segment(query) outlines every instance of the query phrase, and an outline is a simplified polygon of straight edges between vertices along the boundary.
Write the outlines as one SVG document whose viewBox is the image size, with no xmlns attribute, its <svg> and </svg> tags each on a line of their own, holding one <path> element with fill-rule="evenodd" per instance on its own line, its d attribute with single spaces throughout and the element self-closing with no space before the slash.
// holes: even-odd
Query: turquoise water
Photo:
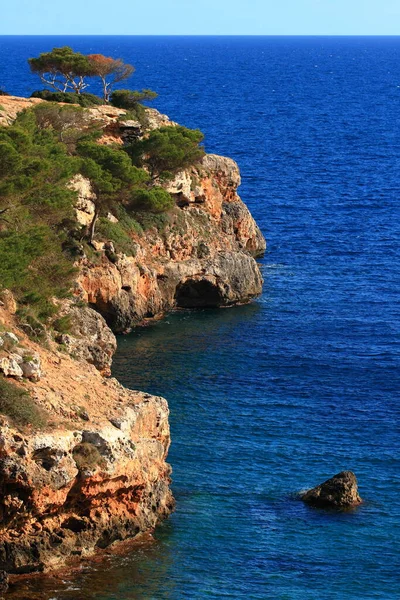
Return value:
<svg viewBox="0 0 400 600">
<path fill-rule="evenodd" d="M 27 591 L 45 599 L 218 599 L 359 600 L 400 598 L 399 567 L 400 500 L 399 495 L 399 318 L 400 60 L 400 38 L 1 38 L 0 52 L 12 57 L 12 65 L 3 74 L 2 85 L 20 95 L 39 86 L 28 72 L 16 82 L 14 74 L 24 66 L 25 57 L 69 42 L 75 49 L 121 56 L 137 65 L 134 86 L 155 88 L 160 94 L 157 106 L 179 122 L 204 130 L 207 150 L 235 157 L 243 172 L 242 194 L 270 243 L 262 265 L 265 281 L 263 297 L 247 306 L 217 311 L 178 312 L 120 339 L 113 372 L 125 385 L 165 396 L 170 401 L 172 441 L 170 454 L 177 511 L 157 532 L 155 544 L 121 558 L 110 558 L 103 568 L 94 566 L 61 582 L 49 580 L 29 584 Z M 296 494 L 345 468 L 356 471 L 364 504 L 352 512 L 335 513 L 309 509 L 296 499 Z"/>
</svg>

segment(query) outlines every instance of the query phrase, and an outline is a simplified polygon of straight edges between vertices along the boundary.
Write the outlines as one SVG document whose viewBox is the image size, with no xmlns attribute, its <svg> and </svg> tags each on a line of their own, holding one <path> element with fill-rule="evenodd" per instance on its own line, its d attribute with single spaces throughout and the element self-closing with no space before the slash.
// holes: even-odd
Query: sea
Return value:
<svg viewBox="0 0 400 600">
<path fill-rule="evenodd" d="M 394 600 L 400 598 L 400 464 L 399 460 L 400 250 L 400 37 L 0 37 L 0 87 L 15 95 L 28 95 L 42 85 L 29 71 L 26 59 L 57 46 L 69 45 L 76 51 L 120 57 L 137 67 L 132 79 L 120 87 L 151 88 L 160 94 L 153 105 L 181 124 L 204 131 L 206 151 L 229 156 L 238 162 L 243 177 L 240 192 L 269 242 L 265 257 L 259 260 L 265 282 L 262 296 L 246 306 L 227 309 L 173 312 L 160 321 L 120 338 L 112 372 L 124 385 L 168 398 L 172 440 L 169 459 L 173 469 L 173 490 L 177 503 L 176 512 L 155 531 L 155 542 L 59 578 L 44 578 L 20 584 L 20 597 L 47 600 L 212 600 L 216 599 L 293 600 Z M 298 499 L 298 494 L 343 470 L 355 471 L 364 503 L 350 512 L 330 512 L 309 508 Z M 100 91 L 93 85 L 87 91 Z"/>
</svg>

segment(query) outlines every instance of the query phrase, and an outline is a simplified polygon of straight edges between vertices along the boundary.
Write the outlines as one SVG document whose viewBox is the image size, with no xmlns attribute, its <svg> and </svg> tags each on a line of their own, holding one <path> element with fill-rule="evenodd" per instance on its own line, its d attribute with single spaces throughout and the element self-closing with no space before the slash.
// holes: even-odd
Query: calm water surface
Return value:
<svg viewBox="0 0 400 600">
<path fill-rule="evenodd" d="M 265 281 L 263 297 L 250 305 L 229 310 L 175 313 L 147 328 L 120 339 L 113 372 L 125 385 L 165 396 L 169 400 L 173 443 L 169 459 L 172 464 L 177 511 L 157 532 L 157 542 L 123 558 L 110 558 L 103 569 L 93 567 L 62 582 L 49 580 L 29 584 L 21 594 L 46 600 L 221 599 L 356 600 L 400 598 L 399 563 L 400 498 L 399 491 L 399 340 L 400 50 L 400 38 L 0 38 L 0 84 L 14 94 L 27 94 L 40 87 L 25 65 L 26 58 L 57 45 L 70 44 L 77 50 L 124 57 L 138 68 L 131 85 L 152 88 L 160 93 L 156 106 L 179 122 L 205 131 L 207 151 L 233 156 L 240 165 L 243 177 L 241 192 L 270 243 L 262 265 Z M 343 469 L 356 471 L 365 504 L 353 512 L 338 514 L 308 509 L 294 495 Z"/>
</svg>

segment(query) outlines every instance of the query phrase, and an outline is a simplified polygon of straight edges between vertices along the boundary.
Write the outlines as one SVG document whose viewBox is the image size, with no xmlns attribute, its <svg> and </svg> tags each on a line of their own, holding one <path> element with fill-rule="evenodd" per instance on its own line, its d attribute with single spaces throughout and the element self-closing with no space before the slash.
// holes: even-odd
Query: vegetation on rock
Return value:
<svg viewBox="0 0 400 600">
<path fill-rule="evenodd" d="M 153 180 L 159 179 L 163 180 L 172 178 L 175 173 L 200 161 L 205 154 L 204 149 L 199 145 L 204 136 L 201 131 L 188 129 L 182 126 L 172 127 L 166 126 L 152 131 L 149 136 L 130 146 L 127 150 L 131 157 L 134 164 L 141 166 L 147 165 L 150 171 Z"/>
<path fill-rule="evenodd" d="M 96 140 L 101 134 L 98 123 L 82 107 L 45 102 L 20 114 L 11 126 L 0 128 L 0 288 L 9 288 L 16 296 L 20 308 L 18 313 L 28 332 L 36 338 L 42 338 L 44 334 L 42 323 L 52 319 L 58 310 L 52 298 L 64 298 L 69 295 L 75 272 L 73 261 L 84 250 L 84 241 L 93 242 L 98 222 L 100 238 L 113 241 L 116 251 L 134 254 L 136 250 L 132 241 L 132 233 L 139 234 L 154 220 L 150 215 L 159 215 L 172 209 L 175 203 L 170 194 L 158 184 L 157 178 L 165 178 L 199 160 L 205 154 L 199 144 L 203 136 L 199 131 L 192 131 L 182 127 L 167 127 L 151 132 L 147 138 L 137 141 L 128 147 L 99 145 Z M 68 183 L 78 172 L 90 180 L 94 194 L 95 211 L 88 229 L 78 224 L 75 217 L 76 192 L 68 188 Z M 112 223 L 106 218 L 110 210 L 119 221 Z"/>
<path fill-rule="evenodd" d="M 68 104 L 78 104 L 83 107 L 88 107 L 102 105 L 103 103 L 102 99 L 94 94 L 86 93 L 77 94 L 76 92 L 70 92 L 52 91 L 45 89 L 44 90 L 36 91 L 31 94 L 31 98 L 39 98 L 51 102 L 56 102 Z"/>
<path fill-rule="evenodd" d="M 73 450 L 73 457 L 76 463 L 77 467 L 80 471 L 85 470 L 92 470 L 99 466 L 100 467 L 105 466 L 105 461 L 97 448 L 94 444 L 86 442 L 81 443 L 76 445 Z"/>
<path fill-rule="evenodd" d="M 139 104 L 145 101 L 149 101 L 153 100 L 158 97 L 157 93 L 149 89 L 145 89 L 141 91 L 138 91 L 123 89 L 113 91 L 111 98 L 111 104 L 118 108 L 130 110 L 135 110 Z"/>
<path fill-rule="evenodd" d="M 31 426 L 36 429 L 43 428 L 46 424 L 47 420 L 45 412 L 36 406 L 34 402 L 26 391 L 18 387 L 13 383 L 0 376 L 0 413 L 9 417 L 15 426 L 25 428 L 23 427 Z"/>
</svg>

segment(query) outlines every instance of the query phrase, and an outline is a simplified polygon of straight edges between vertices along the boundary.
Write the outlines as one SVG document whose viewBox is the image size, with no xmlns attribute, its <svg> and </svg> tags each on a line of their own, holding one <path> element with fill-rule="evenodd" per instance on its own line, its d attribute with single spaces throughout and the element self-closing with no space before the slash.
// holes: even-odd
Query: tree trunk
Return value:
<svg viewBox="0 0 400 600">
<path fill-rule="evenodd" d="M 89 227 L 89 242 L 92 246 L 94 237 L 96 224 L 99 216 L 99 212 L 100 212 L 99 208 L 96 206 L 92 221 Z"/>
</svg>

